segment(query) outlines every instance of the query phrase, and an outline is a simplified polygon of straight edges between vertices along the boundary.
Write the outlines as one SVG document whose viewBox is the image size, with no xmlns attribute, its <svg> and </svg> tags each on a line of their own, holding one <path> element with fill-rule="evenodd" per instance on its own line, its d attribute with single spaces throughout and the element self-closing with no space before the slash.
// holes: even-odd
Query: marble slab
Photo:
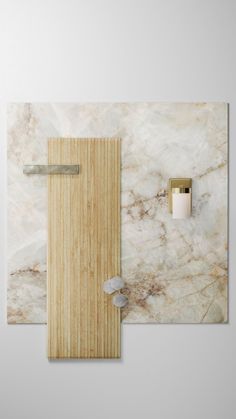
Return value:
<svg viewBox="0 0 236 419">
<path fill-rule="evenodd" d="M 47 164 L 47 138 L 54 137 L 120 137 L 122 141 L 122 276 L 125 282 L 124 294 L 128 296 L 130 302 L 122 311 L 123 321 L 127 323 L 218 323 L 227 322 L 228 305 L 227 284 L 227 172 L 228 106 L 224 103 L 100 103 L 72 104 L 27 103 L 21 104 L 9 104 L 8 109 L 8 280 L 7 314 L 9 323 L 46 323 L 46 269 L 47 205 L 47 177 L 39 175 L 26 176 L 23 172 L 23 164 Z M 191 218 L 184 220 L 174 220 L 168 211 L 167 192 L 168 178 L 188 177 L 193 179 L 193 212 Z"/>
</svg>

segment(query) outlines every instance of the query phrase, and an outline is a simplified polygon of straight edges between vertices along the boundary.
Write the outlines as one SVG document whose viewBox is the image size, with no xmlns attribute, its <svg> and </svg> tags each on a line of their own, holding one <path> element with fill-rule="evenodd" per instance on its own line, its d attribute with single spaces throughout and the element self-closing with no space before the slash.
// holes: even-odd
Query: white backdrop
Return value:
<svg viewBox="0 0 236 419">
<path fill-rule="evenodd" d="M 65 419 L 118 418 L 122 417 L 173 419 L 234 419 L 236 412 L 236 265 L 236 221 L 234 217 L 236 206 L 234 190 L 236 146 L 235 142 L 236 128 L 236 44 L 236 2 L 231 0 L 22 0 L 0 0 L 0 89 L 1 111 L 0 131 L 1 139 L 1 179 L 0 304 L 0 419 Z M 4 103 L 15 101 L 75 102 L 90 101 L 224 101 L 230 102 L 230 272 L 229 325 L 123 325 L 122 348 L 122 361 L 96 361 L 48 362 L 46 358 L 46 326 L 6 326 L 6 222 L 5 121 Z"/>
</svg>

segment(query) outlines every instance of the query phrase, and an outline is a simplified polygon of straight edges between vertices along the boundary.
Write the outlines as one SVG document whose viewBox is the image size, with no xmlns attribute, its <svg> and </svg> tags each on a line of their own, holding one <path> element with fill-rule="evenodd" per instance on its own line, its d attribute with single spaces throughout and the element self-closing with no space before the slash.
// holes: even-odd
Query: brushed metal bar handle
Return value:
<svg viewBox="0 0 236 419">
<path fill-rule="evenodd" d="M 64 174 L 72 175 L 79 174 L 79 165 L 72 165 L 68 164 L 70 165 L 24 165 L 23 168 L 23 173 L 28 175 L 35 174 L 41 175 L 60 174 Z"/>
</svg>

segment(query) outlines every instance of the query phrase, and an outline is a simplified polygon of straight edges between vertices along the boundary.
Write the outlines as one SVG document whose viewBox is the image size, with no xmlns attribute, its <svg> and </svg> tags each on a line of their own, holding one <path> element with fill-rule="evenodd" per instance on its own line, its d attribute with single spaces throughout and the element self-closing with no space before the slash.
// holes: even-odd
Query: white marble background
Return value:
<svg viewBox="0 0 236 419">
<path fill-rule="evenodd" d="M 47 163 L 47 137 L 122 137 L 122 274 L 126 284 L 124 291 L 129 297 L 130 304 L 123 311 L 123 321 L 133 323 L 214 323 L 227 322 L 227 105 L 223 103 L 170 103 L 44 104 L 11 104 L 8 108 L 8 263 L 9 270 L 8 283 L 8 323 L 42 323 L 46 321 L 46 253 L 47 207 L 46 176 L 23 176 L 22 165 L 29 163 Z M 169 177 L 191 177 L 193 181 L 193 214 L 189 220 L 173 220 L 168 212 L 166 190 Z"/>
</svg>

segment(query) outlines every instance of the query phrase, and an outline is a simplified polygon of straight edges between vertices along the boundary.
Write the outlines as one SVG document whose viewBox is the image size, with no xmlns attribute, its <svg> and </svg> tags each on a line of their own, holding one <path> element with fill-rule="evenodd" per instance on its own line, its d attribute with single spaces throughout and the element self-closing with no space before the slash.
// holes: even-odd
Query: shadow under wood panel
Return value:
<svg viewBox="0 0 236 419">
<path fill-rule="evenodd" d="M 48 140 L 48 164 L 79 164 L 81 173 L 74 175 L 48 175 L 48 358 L 120 358 L 120 310 L 112 305 L 112 296 L 103 293 L 103 282 L 110 277 L 120 274 L 120 141 L 116 139 L 58 139 Z"/>
</svg>

